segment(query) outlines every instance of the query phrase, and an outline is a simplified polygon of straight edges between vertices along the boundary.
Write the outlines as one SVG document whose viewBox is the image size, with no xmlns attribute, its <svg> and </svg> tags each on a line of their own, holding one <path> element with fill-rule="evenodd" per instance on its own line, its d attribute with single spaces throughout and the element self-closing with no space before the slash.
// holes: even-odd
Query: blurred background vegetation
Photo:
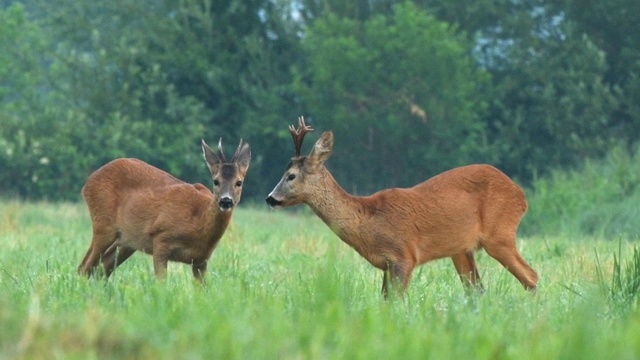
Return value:
<svg viewBox="0 0 640 360">
<path fill-rule="evenodd" d="M 277 182 L 294 150 L 286 127 L 302 114 L 316 130 L 307 141 L 306 152 L 322 131 L 333 130 L 337 139 L 334 154 L 328 165 L 345 190 L 366 195 L 384 187 L 412 185 L 449 168 L 474 162 L 494 164 L 529 189 L 531 209 L 525 232 L 556 231 L 571 227 L 587 234 L 637 233 L 640 173 L 637 146 L 640 140 L 640 29 L 638 0 L 587 1 L 569 0 L 418 0 L 414 1 L 374 0 L 112 0 L 0 0 L 0 196 L 33 200 L 77 200 L 87 175 L 114 157 L 138 157 L 186 181 L 210 183 L 199 145 L 201 138 L 213 144 L 222 136 L 227 152 L 232 152 L 241 137 L 252 145 L 253 158 L 243 198 L 260 202 Z"/>
</svg>

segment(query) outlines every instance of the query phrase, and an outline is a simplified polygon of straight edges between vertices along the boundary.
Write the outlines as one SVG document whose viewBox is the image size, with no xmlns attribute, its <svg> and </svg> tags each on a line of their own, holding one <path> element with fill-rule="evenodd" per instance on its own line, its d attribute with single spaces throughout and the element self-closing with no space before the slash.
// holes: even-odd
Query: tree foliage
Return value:
<svg viewBox="0 0 640 360">
<path fill-rule="evenodd" d="M 47 83 L 44 65 L 51 60 L 46 54 L 47 38 L 34 23 L 28 20 L 24 7 L 20 4 L 15 4 L 0 12 L 0 84 L 0 187 L 3 193 L 27 196 L 38 195 L 39 177 L 42 168 L 48 160 L 45 145 L 41 140 L 50 133 L 52 124 L 44 119 L 47 112 L 46 97 L 43 93 Z"/>
<path fill-rule="evenodd" d="M 491 39 L 493 43 L 481 50 L 488 67 L 492 67 L 494 97 L 490 103 L 494 142 L 502 143 L 500 156 L 506 169 L 530 178 L 536 171 L 544 171 L 550 164 L 556 166 L 571 166 L 584 158 L 602 155 L 611 144 L 612 138 L 608 132 L 610 125 L 610 115 L 616 104 L 609 87 L 602 81 L 606 67 L 603 54 L 587 37 L 575 36 L 571 23 L 561 22 L 551 27 L 552 15 L 544 13 L 528 18 L 531 23 L 524 27 L 538 29 L 507 37 L 520 39 L 515 44 L 505 44 L 506 39 L 499 36 Z M 495 52 L 496 45 L 506 52 L 498 59 L 489 53 Z M 527 21 L 516 17 L 513 21 L 521 24 Z"/>
<path fill-rule="evenodd" d="M 620 139 L 631 145 L 640 137 L 638 25 L 632 15 L 639 5 L 630 0 L 594 2 L 531 0 L 517 1 L 485 0 L 474 2 L 433 0 L 398 1 L 280 0 L 172 0 L 154 1 L 27 0 L 0 2 L 0 194 L 30 198 L 76 199 L 88 174 L 113 158 L 127 156 L 142 158 L 190 182 L 208 182 L 199 147 L 200 138 L 214 144 L 222 136 L 226 150 L 231 152 L 241 137 L 252 145 L 253 160 L 245 188 L 245 198 L 261 199 L 277 181 L 292 151 L 287 125 L 303 114 L 318 131 L 333 130 L 336 136 L 335 154 L 329 165 L 348 190 L 364 194 L 388 186 L 408 186 L 445 169 L 471 162 L 490 162 L 526 183 L 553 167 L 572 167 L 586 158 L 598 158 Z"/>
<path fill-rule="evenodd" d="M 605 54 L 606 70 L 604 74 L 604 82 L 616 92 L 617 105 L 610 119 L 616 137 L 623 139 L 630 143 L 637 142 L 640 138 L 640 46 L 640 24 L 637 20 L 637 15 L 640 11 L 640 2 L 631 0 L 615 0 L 603 2 L 595 1 L 588 1 L 564 0 L 552 3 L 558 11 L 562 11 L 570 21 L 575 24 L 576 30 L 587 38 L 599 49 Z"/>
<path fill-rule="evenodd" d="M 309 60 L 299 75 L 299 90 L 305 102 L 305 113 L 312 115 L 312 121 L 337 133 L 337 146 L 332 164 L 336 164 L 337 175 L 351 190 L 367 193 L 385 186 L 400 185 L 409 186 L 447 168 L 481 159 L 486 149 L 482 143 L 484 128 L 481 121 L 484 105 L 479 90 L 487 76 L 475 67 L 464 38 L 456 33 L 454 28 L 434 18 L 410 3 L 397 5 L 391 14 L 374 16 L 364 22 L 331 14 L 314 22 L 302 42 Z"/>
<path fill-rule="evenodd" d="M 277 76 L 287 67 L 281 67 L 274 55 L 276 50 L 286 47 L 285 39 L 271 39 L 279 30 L 261 17 L 272 9 L 268 1 L 172 1 L 160 2 L 130 1 L 106 2 L 55 0 L 34 4 L 34 13 L 44 16 L 38 21 L 42 34 L 50 29 L 52 61 L 47 67 L 52 81 L 43 90 L 47 98 L 47 111 L 37 114 L 48 130 L 21 122 L 18 129 L 25 134 L 25 147 L 35 144 L 42 146 L 48 141 L 43 134 L 56 134 L 51 140 L 58 144 L 47 149 L 46 167 L 33 165 L 47 174 L 42 176 L 22 165 L 30 177 L 39 181 L 42 192 L 34 194 L 22 189 L 13 189 L 21 196 L 43 196 L 53 198 L 73 198 L 90 172 L 113 158 L 126 156 L 139 157 L 188 181 L 202 181 L 205 174 L 199 143 L 201 137 L 213 143 L 223 136 L 228 151 L 232 151 L 243 133 L 244 120 L 264 111 L 272 120 L 284 105 L 268 93 L 271 85 L 279 86 Z"/>
<path fill-rule="evenodd" d="M 576 165 L 585 157 L 601 157 L 616 139 L 612 132 L 611 115 L 618 101 L 604 79 L 607 70 L 606 55 L 590 38 L 579 31 L 575 23 L 549 1 L 533 0 L 508 2 L 492 0 L 477 2 L 470 6 L 438 0 L 426 3 L 439 17 L 460 25 L 474 40 L 474 54 L 479 66 L 491 73 L 491 85 L 485 89 L 489 110 L 484 120 L 489 130 L 489 139 L 494 146 L 500 167 L 526 181 L 552 167 Z"/>
</svg>

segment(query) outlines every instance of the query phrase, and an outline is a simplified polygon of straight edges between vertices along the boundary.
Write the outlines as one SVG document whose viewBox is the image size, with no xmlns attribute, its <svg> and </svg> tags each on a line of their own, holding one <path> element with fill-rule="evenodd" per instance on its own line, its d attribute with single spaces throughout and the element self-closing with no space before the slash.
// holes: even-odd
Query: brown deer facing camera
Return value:
<svg viewBox="0 0 640 360">
<path fill-rule="evenodd" d="M 188 184 L 157 168 L 137 159 L 123 158 L 112 161 L 91 174 L 82 190 L 83 196 L 88 206 L 93 226 L 92 242 L 78 270 L 83 275 L 90 276 L 99 264 L 103 264 L 107 277 L 137 250 L 152 255 L 155 275 L 161 279 L 166 276 L 168 260 L 190 264 L 195 278 L 201 282 L 207 268 L 207 262 L 229 224 L 234 209 L 240 200 L 243 183 L 251 158 L 250 146 L 241 141 L 231 161 L 227 161 L 222 149 L 222 139 L 220 139 L 217 152 L 212 151 L 206 143 L 202 141 L 203 155 L 213 177 L 213 192 L 201 184 Z"/>
<path fill-rule="evenodd" d="M 369 196 L 360 197 L 351 195 L 342 189 L 324 165 L 333 150 L 333 134 L 329 131 L 323 133 L 308 156 L 299 155 L 304 135 L 313 130 L 305 124 L 301 116 L 298 128 L 290 127 L 296 152 L 280 181 L 265 200 L 272 207 L 285 207 L 306 203 L 319 216 L 340 239 L 353 248 L 373 266 L 384 271 L 382 293 L 386 299 L 390 287 L 399 287 L 402 292 L 406 290 L 416 267 L 434 259 L 450 257 L 467 291 L 483 290 L 473 253 L 482 248 L 505 267 L 529 290 L 536 290 L 538 275 L 525 261 L 516 249 L 516 232 L 522 217 L 528 208 L 524 191 L 502 172 L 490 165 L 472 165 L 456 168 L 438 175 L 411 188 L 395 188 L 383 190 Z"/>
</svg>

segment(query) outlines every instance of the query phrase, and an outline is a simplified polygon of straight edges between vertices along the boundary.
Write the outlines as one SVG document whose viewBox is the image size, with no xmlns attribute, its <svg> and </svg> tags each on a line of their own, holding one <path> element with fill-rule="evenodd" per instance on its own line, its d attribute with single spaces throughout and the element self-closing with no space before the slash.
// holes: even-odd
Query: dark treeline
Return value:
<svg viewBox="0 0 640 360">
<path fill-rule="evenodd" d="M 262 199 L 277 182 L 294 150 L 286 127 L 303 114 L 316 131 L 308 137 L 305 152 L 323 131 L 333 129 L 337 141 L 329 166 L 345 189 L 362 195 L 390 186 L 408 186 L 451 167 L 474 162 L 493 163 L 525 185 L 552 168 L 577 166 L 585 159 L 602 157 L 612 145 L 634 146 L 640 138 L 640 24 L 635 17 L 640 11 L 638 0 L 587 1 L 501 0 L 462 1 L 224 0 L 26 0 L 21 2 L 0 0 L 0 193 L 5 196 L 33 199 L 76 200 L 88 174 L 109 160 L 119 157 L 138 157 L 188 181 L 210 184 L 199 145 L 201 138 L 214 145 L 222 136 L 227 153 L 234 150 L 241 137 L 252 145 L 253 159 L 245 187 L 245 198 Z"/>
</svg>

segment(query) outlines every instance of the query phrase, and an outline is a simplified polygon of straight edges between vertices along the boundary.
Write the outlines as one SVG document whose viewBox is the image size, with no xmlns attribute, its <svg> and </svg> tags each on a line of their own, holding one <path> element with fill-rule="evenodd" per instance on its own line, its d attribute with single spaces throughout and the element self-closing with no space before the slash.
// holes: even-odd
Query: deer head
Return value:
<svg viewBox="0 0 640 360">
<path fill-rule="evenodd" d="M 241 140 L 231 162 L 227 162 L 222 147 L 222 139 L 220 139 L 218 145 L 218 149 L 215 153 L 202 139 L 203 156 L 212 175 L 213 183 L 213 193 L 218 203 L 220 210 L 224 212 L 232 210 L 235 205 L 240 201 L 244 179 L 251 159 L 251 153 L 249 145 Z"/>
<path fill-rule="evenodd" d="M 309 156 L 301 156 L 301 147 L 305 135 L 314 130 L 306 125 L 303 117 L 299 117 L 299 123 L 296 129 L 292 124 L 289 128 L 293 139 L 295 150 L 295 155 L 291 160 L 282 178 L 265 200 L 272 207 L 297 205 L 306 202 L 309 196 L 317 191 L 321 191 L 324 173 L 321 169 L 324 168 L 323 164 L 330 157 L 333 147 L 333 133 L 330 131 L 324 132 L 320 138 L 315 144 Z"/>
</svg>

